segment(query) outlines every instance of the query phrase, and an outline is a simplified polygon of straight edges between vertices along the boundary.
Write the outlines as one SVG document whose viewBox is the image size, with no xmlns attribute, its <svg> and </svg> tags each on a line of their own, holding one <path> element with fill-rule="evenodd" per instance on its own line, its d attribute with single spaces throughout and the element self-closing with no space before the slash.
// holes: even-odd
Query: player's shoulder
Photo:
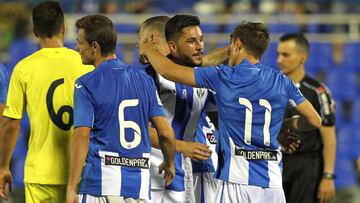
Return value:
<svg viewBox="0 0 360 203">
<path fill-rule="evenodd" d="M 314 92 L 318 94 L 325 93 L 330 93 L 330 91 L 327 86 L 323 83 L 322 83 L 315 79 L 307 75 L 306 75 L 302 81 L 301 82 L 301 86 L 313 91 Z"/>
<path fill-rule="evenodd" d="M 153 77 L 150 75 L 145 71 L 138 70 L 131 67 L 127 67 L 129 68 L 127 70 L 129 74 L 133 77 L 135 77 L 139 79 L 137 80 L 144 81 L 145 83 L 145 85 L 151 83 L 155 82 L 154 81 Z"/>
</svg>

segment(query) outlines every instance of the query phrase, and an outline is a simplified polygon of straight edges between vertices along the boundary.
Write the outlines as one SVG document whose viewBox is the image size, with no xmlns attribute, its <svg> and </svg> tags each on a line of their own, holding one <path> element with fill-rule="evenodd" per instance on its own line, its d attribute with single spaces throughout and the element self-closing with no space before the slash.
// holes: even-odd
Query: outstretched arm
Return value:
<svg viewBox="0 0 360 203">
<path fill-rule="evenodd" d="M 223 63 L 227 60 L 228 56 L 229 46 L 225 46 L 227 47 L 218 48 L 213 51 L 210 53 L 206 55 L 204 55 L 203 60 L 201 66 L 215 66 L 219 65 Z"/>
<path fill-rule="evenodd" d="M 294 108 L 303 116 L 304 116 L 307 121 L 310 124 L 316 128 L 320 128 L 322 120 L 320 116 L 316 111 L 312 105 L 309 101 L 305 99 L 306 100 Z"/>
<path fill-rule="evenodd" d="M 194 69 L 193 67 L 189 67 L 176 64 L 166 57 L 162 55 L 149 43 L 142 43 L 144 44 L 140 44 L 140 48 L 141 52 L 145 55 L 153 67 L 160 75 L 169 80 L 173 81 L 177 83 L 181 83 L 190 86 L 196 86 L 195 78 L 194 73 Z"/>
</svg>

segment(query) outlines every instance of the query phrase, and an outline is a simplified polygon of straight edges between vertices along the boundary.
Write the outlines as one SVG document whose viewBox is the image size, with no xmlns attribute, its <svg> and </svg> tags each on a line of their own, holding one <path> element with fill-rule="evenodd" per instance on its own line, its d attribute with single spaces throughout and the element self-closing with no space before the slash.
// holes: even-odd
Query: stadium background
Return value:
<svg viewBox="0 0 360 203">
<path fill-rule="evenodd" d="M 337 152 L 335 171 L 337 177 L 335 181 L 337 191 L 353 188 L 359 189 L 359 179 L 358 175 L 360 166 L 355 163 L 360 155 L 360 23 L 360 0 L 218 0 L 111 0 L 104 1 L 86 0 L 62 0 L 61 3 L 66 13 L 66 21 L 67 31 L 65 39 L 65 46 L 75 48 L 76 43 L 75 39 L 76 33 L 74 22 L 81 16 L 92 13 L 103 13 L 107 15 L 114 21 L 118 35 L 117 56 L 137 68 L 141 68 L 137 60 L 138 51 L 136 47 L 139 24 L 149 16 L 162 14 L 171 16 L 176 13 L 186 13 L 198 15 L 201 21 L 201 27 L 205 37 L 206 51 L 228 44 L 229 36 L 235 26 L 244 20 L 266 23 L 271 34 L 271 43 L 261 62 L 277 68 L 276 54 L 277 41 L 280 35 L 287 32 L 304 32 L 311 42 L 310 55 L 306 68 L 308 74 L 315 77 L 327 85 L 333 94 L 336 104 Z M 30 17 L 32 5 L 37 4 L 40 0 L 16 1 L 8 1 L 0 0 L 0 60 L 7 68 L 10 73 L 17 62 L 37 50 L 39 47 L 32 33 Z M 23 164 L 26 153 L 29 125 L 25 118 L 22 123 L 21 135 L 13 156 L 12 167 L 14 177 L 14 186 L 19 189 L 20 194 L 23 187 Z"/>
</svg>

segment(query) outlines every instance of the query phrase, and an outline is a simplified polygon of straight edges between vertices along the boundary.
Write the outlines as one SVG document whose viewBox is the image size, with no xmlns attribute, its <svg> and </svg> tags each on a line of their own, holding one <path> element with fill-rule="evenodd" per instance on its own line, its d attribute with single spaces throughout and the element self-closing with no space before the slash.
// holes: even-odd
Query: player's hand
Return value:
<svg viewBox="0 0 360 203">
<path fill-rule="evenodd" d="M 167 186 L 170 185 L 174 178 L 175 174 L 175 167 L 173 163 L 172 166 L 167 166 L 164 161 L 161 165 L 160 163 L 159 170 L 159 174 L 163 174 L 163 177 L 165 181 L 165 185 Z"/>
<path fill-rule="evenodd" d="M 198 161 L 203 161 L 209 159 L 212 153 L 212 152 L 209 148 L 209 146 L 198 142 L 187 142 L 183 141 L 185 142 L 181 142 L 180 151 L 182 153 L 193 160 Z"/>
<path fill-rule="evenodd" d="M 297 150 L 300 146 L 301 142 L 298 136 L 287 129 L 282 129 L 279 134 L 279 135 L 278 139 L 281 146 L 281 148 L 282 152 L 286 153 L 291 154 Z"/>
<path fill-rule="evenodd" d="M 12 192 L 12 177 L 11 172 L 7 169 L 0 169 L 0 197 L 8 201 L 8 191 L 7 193 L 6 189 L 8 186 L 9 192 Z"/>
<path fill-rule="evenodd" d="M 66 203 L 79 203 L 78 197 L 76 192 L 74 191 L 76 190 L 67 190 L 66 199 Z"/>
<path fill-rule="evenodd" d="M 332 179 L 327 179 L 323 178 L 320 183 L 318 190 L 317 197 L 320 201 L 320 203 L 327 203 L 332 201 L 335 197 L 335 191 L 334 180 Z"/>
</svg>

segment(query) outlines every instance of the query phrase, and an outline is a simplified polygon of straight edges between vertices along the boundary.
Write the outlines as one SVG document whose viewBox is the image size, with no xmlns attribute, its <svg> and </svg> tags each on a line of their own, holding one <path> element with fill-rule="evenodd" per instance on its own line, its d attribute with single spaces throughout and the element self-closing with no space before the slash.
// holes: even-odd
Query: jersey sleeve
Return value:
<svg viewBox="0 0 360 203">
<path fill-rule="evenodd" d="M 294 107 L 300 104 L 305 101 L 305 98 L 298 88 L 297 88 L 293 82 L 284 75 L 282 76 L 285 78 L 287 93 L 289 97 L 289 102 L 292 107 Z"/>
<path fill-rule="evenodd" d="M 0 63 L 0 102 L 1 104 L 5 104 L 6 100 L 8 85 L 8 78 L 5 67 L 3 67 Z"/>
<path fill-rule="evenodd" d="M 10 118 L 17 119 L 21 119 L 25 110 L 26 103 L 25 90 L 25 85 L 23 81 L 22 80 L 21 73 L 19 65 L 14 69 L 14 70 L 11 77 L 9 86 L 8 93 L 6 100 L 6 106 L 3 115 Z"/>
<path fill-rule="evenodd" d="M 332 97 L 330 90 L 323 85 L 316 88 L 317 101 L 319 102 L 319 109 L 316 109 L 320 115 L 322 119 L 322 125 L 325 126 L 334 126 L 335 124 L 335 102 Z"/>
<path fill-rule="evenodd" d="M 194 70 L 195 82 L 197 87 L 205 88 L 210 89 L 216 91 L 216 87 L 219 87 L 218 82 L 219 84 L 219 71 L 220 71 L 219 67 L 206 67 L 204 68 L 195 68 Z"/>
<path fill-rule="evenodd" d="M 78 79 L 75 84 L 74 97 L 74 128 L 84 126 L 92 128 L 93 127 L 94 113 L 94 105 L 93 100 L 90 93 L 85 85 L 81 80 L 82 79 Z"/>
<path fill-rule="evenodd" d="M 154 82 L 150 79 L 149 80 L 149 84 L 148 88 L 149 90 L 150 104 L 149 115 L 150 117 L 161 116 L 165 116 L 165 111 L 162 103 L 159 97 L 159 95 L 155 87 L 155 86 Z"/>
</svg>

